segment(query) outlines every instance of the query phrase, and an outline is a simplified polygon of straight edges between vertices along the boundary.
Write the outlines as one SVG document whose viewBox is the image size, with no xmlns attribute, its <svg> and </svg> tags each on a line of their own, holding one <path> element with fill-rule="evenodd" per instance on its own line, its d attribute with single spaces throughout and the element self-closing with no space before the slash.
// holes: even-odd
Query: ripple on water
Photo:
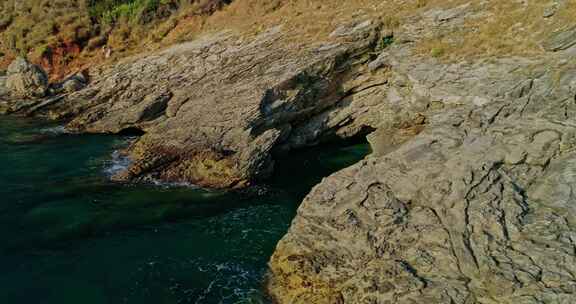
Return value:
<svg viewBox="0 0 576 304">
<path fill-rule="evenodd" d="M 58 126 L 43 128 L 42 128 L 37 132 L 44 134 L 55 135 L 72 134 L 72 132 L 71 132 L 64 127 L 66 126 L 60 125 L 62 126 Z"/>
<path fill-rule="evenodd" d="M 253 288 L 255 282 L 261 281 L 264 274 L 264 270 L 255 268 L 252 264 L 248 263 L 229 261 L 217 263 L 204 258 L 193 258 L 185 261 L 177 260 L 152 260 L 145 263 L 133 274 L 135 278 L 133 285 L 125 302 L 131 303 L 145 296 L 154 296 L 156 286 L 167 286 L 172 299 L 176 303 L 267 303 L 261 290 Z"/>
<path fill-rule="evenodd" d="M 1 304 L 32 303 L 60 304 L 67 303 L 103 304 L 112 303 L 142 304 L 171 303 L 199 303 L 204 304 L 227 303 L 267 303 L 261 290 L 268 260 L 277 242 L 287 230 L 299 203 L 307 192 L 324 176 L 361 158 L 365 148 L 339 149 L 290 154 L 291 161 L 278 161 L 278 174 L 265 185 L 238 192 L 206 191 L 189 184 L 156 182 L 160 187 L 141 185 L 116 185 L 104 179 L 127 169 L 131 161 L 122 151 L 134 138 L 107 136 L 59 136 L 67 133 L 62 126 L 53 127 L 45 123 L 0 118 L 0 211 L 0 287 Z"/>
</svg>

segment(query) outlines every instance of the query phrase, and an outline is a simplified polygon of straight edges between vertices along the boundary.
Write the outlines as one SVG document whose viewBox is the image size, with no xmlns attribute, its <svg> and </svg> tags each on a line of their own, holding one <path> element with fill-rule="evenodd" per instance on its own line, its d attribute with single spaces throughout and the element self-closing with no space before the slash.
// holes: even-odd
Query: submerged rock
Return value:
<svg viewBox="0 0 576 304">
<path fill-rule="evenodd" d="M 39 66 L 32 64 L 22 57 L 19 57 L 13 61 L 8 68 L 7 72 L 6 87 L 12 96 L 20 98 L 33 98 L 44 97 L 46 94 L 49 86 L 47 74 Z"/>
</svg>

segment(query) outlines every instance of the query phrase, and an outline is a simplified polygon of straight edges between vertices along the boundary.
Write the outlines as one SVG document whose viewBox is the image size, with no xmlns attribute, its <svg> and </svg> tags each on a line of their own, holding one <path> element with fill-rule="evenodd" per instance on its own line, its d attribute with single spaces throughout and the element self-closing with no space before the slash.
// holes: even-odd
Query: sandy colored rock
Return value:
<svg viewBox="0 0 576 304">
<path fill-rule="evenodd" d="M 275 156 L 295 149 L 333 140 L 367 135 L 374 152 L 366 159 L 323 180 L 305 199 L 287 235 L 280 241 L 270 261 L 270 274 L 266 288 L 277 303 L 394 303 L 507 304 L 574 303 L 576 290 L 576 233 L 573 188 L 576 165 L 576 104 L 576 68 L 571 51 L 575 34 L 568 23 L 554 32 L 538 33 L 538 40 L 526 44 L 543 45 L 547 51 L 507 54 L 505 47 L 489 58 L 476 51 L 468 58 L 450 55 L 467 40 L 453 34 L 468 31 L 480 39 L 472 25 L 487 21 L 488 31 L 480 26 L 479 33 L 500 34 L 495 13 L 486 10 L 486 3 L 459 1 L 453 5 L 436 5 L 432 1 L 403 16 L 402 23 L 368 18 L 358 11 L 354 22 L 335 24 L 323 40 L 303 42 L 282 27 L 269 28 L 254 37 L 230 32 L 212 34 L 157 52 L 129 58 L 97 73 L 85 89 L 66 95 L 31 101 L 0 100 L 0 111 L 45 116 L 68 120 L 67 128 L 78 132 L 140 134 L 140 138 L 125 151 L 133 161 L 128 169 L 114 177 L 121 181 L 162 181 L 187 182 L 217 188 L 246 187 L 272 173 Z M 563 16 L 561 11 L 543 19 L 544 10 L 525 1 L 513 6 L 549 23 Z M 527 36 L 507 34 L 501 39 L 513 41 Z M 436 43 L 423 51 L 421 42 Z"/>
<path fill-rule="evenodd" d="M 399 105 L 409 113 L 420 113 L 410 117 L 400 111 L 387 112 L 368 139 L 374 152 L 364 160 L 325 179 L 311 191 L 300 207 L 288 233 L 279 243 L 270 261 L 271 271 L 267 286 L 269 292 L 277 303 L 452 303 L 464 304 L 573 303 L 576 299 L 576 234 L 574 201 L 572 194 L 576 145 L 574 125 L 576 86 L 576 65 L 569 62 L 566 54 L 532 58 L 491 58 L 452 63 L 412 55 L 410 45 L 394 45 L 377 57 L 385 62 L 389 77 L 381 104 Z M 398 30 L 398 35 L 418 36 L 407 28 Z"/>
<path fill-rule="evenodd" d="M 67 127 L 75 131 L 102 133 L 137 132 L 146 133 L 128 150 L 133 162 L 129 169 L 115 177 L 116 180 L 133 181 L 157 180 L 189 183 L 218 188 L 245 187 L 260 179 L 267 177 L 273 171 L 273 155 L 316 143 L 335 136 L 346 138 L 365 133 L 370 122 L 359 119 L 370 107 L 374 107 L 378 89 L 386 80 L 385 71 L 373 73 L 367 69 L 371 51 L 377 50 L 383 27 L 376 21 L 365 20 L 341 26 L 338 38 L 314 45 L 294 45 L 280 27 L 273 28 L 254 38 L 244 41 L 232 33 L 222 33 L 177 46 L 149 56 L 129 59 L 100 74 L 88 87 L 57 102 L 23 110 L 53 117 L 73 117 Z"/>
<path fill-rule="evenodd" d="M 19 57 L 10 64 L 7 71 L 6 87 L 11 95 L 21 98 L 37 98 L 45 96 L 49 85 L 47 74 L 39 66 L 29 63 L 24 57 Z"/>
</svg>

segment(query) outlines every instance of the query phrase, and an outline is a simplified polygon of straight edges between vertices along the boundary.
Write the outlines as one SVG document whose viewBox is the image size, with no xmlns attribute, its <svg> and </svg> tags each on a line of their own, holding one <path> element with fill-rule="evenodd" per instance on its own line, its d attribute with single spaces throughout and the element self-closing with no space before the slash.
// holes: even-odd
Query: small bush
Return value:
<svg viewBox="0 0 576 304">
<path fill-rule="evenodd" d="M 443 48 L 437 47 L 433 47 L 430 52 L 431 56 L 435 58 L 442 57 L 445 53 L 445 49 Z"/>
<path fill-rule="evenodd" d="M 172 0 L 94 0 L 90 0 L 89 10 L 90 16 L 103 25 L 109 26 L 118 22 L 119 21 L 124 19 L 128 21 L 137 21 L 146 15 L 153 14 L 163 5 L 167 5 L 172 3 Z"/>
<path fill-rule="evenodd" d="M 33 54 L 30 56 L 35 59 L 40 58 L 42 58 L 46 56 L 49 56 L 52 51 L 50 47 L 47 45 L 42 45 L 38 47 L 37 47 L 33 50 Z"/>
<path fill-rule="evenodd" d="M 378 50 L 382 50 L 387 48 L 394 43 L 394 37 L 393 35 L 390 35 L 383 37 L 379 42 L 378 46 Z"/>
</svg>

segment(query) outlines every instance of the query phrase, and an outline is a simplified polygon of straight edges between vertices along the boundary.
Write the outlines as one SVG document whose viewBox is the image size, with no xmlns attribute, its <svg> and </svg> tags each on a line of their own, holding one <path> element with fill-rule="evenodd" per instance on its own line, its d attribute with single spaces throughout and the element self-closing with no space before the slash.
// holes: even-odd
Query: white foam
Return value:
<svg viewBox="0 0 576 304">
<path fill-rule="evenodd" d="M 112 153 L 110 160 L 105 163 L 104 169 L 104 173 L 109 177 L 113 176 L 128 169 L 131 163 L 130 158 L 126 155 L 117 150 Z"/>
<path fill-rule="evenodd" d="M 186 182 L 166 182 L 155 179 L 151 181 L 153 185 L 165 188 L 192 188 L 196 189 L 200 188 L 200 187 L 194 184 Z"/>
<path fill-rule="evenodd" d="M 52 127 L 40 129 L 39 132 L 44 134 L 57 135 L 67 134 L 71 134 L 71 132 L 66 129 L 65 126 L 55 126 L 57 127 Z"/>
<path fill-rule="evenodd" d="M 104 167 L 104 172 L 107 177 L 110 178 L 116 175 L 129 169 L 129 168 L 132 163 L 131 159 L 127 155 L 123 153 L 116 149 L 111 155 L 111 159 L 105 162 Z M 199 189 L 200 187 L 194 184 L 186 182 L 166 182 L 154 179 L 153 178 L 150 182 L 152 185 L 168 189 L 171 188 L 188 188 Z"/>
</svg>

